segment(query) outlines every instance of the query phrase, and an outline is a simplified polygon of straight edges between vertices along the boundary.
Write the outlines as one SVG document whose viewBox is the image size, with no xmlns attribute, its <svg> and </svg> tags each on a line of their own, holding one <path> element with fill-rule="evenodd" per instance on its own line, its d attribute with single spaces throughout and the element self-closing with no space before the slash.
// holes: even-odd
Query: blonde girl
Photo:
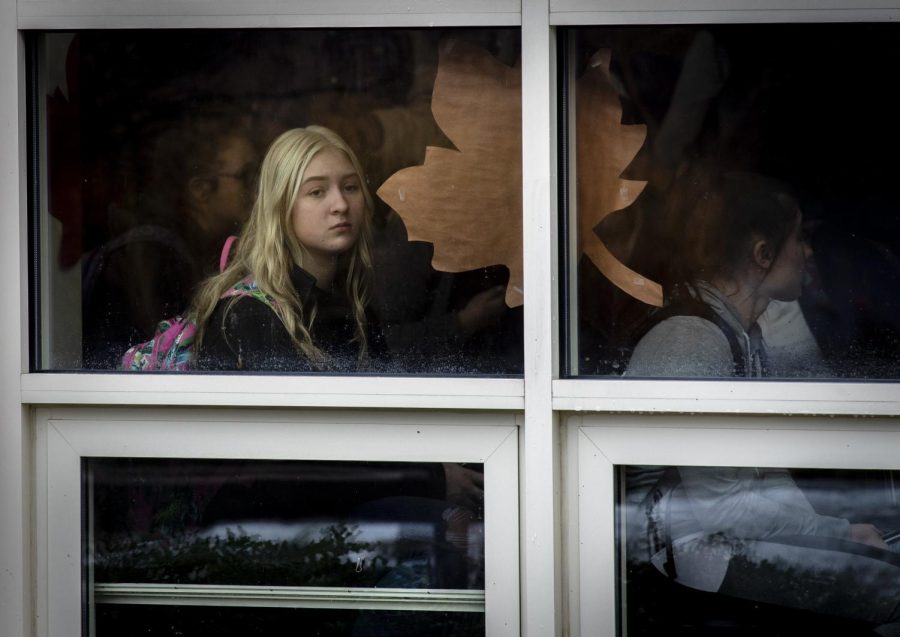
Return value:
<svg viewBox="0 0 900 637">
<path fill-rule="evenodd" d="M 272 143 L 263 161 L 252 212 L 225 270 L 202 283 L 190 309 L 200 326 L 196 342 L 199 369 L 248 369 L 286 371 L 322 370 L 353 371 L 366 361 L 376 339 L 367 309 L 371 266 L 370 237 L 373 205 L 357 156 L 337 134 L 320 126 L 287 130 Z M 234 289 L 241 289 L 243 294 L 233 295 Z"/>
</svg>

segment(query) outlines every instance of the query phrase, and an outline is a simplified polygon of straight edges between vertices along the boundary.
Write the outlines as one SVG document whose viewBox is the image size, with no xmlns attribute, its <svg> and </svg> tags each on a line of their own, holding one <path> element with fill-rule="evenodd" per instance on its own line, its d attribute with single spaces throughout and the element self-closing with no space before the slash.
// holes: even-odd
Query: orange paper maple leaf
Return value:
<svg viewBox="0 0 900 637">
<path fill-rule="evenodd" d="M 647 128 L 643 125 L 621 125 L 622 107 L 610 74 L 610 50 L 600 50 L 592 57 L 584 74 L 578 81 L 576 103 L 577 146 L 576 151 L 578 181 L 577 196 L 579 254 L 583 252 L 608 279 L 631 296 L 648 304 L 663 306 L 662 286 L 627 267 L 613 255 L 594 230 L 599 223 L 609 215 L 630 205 L 642 191 L 647 182 L 621 179 L 620 175 L 631 162 L 644 142 Z"/>
<path fill-rule="evenodd" d="M 400 170 L 389 178 L 376 193 L 403 218 L 410 239 L 434 243 L 433 268 L 448 272 L 462 272 L 493 265 L 506 265 L 511 273 L 506 291 L 506 305 L 513 307 L 523 304 L 521 133 L 521 69 L 508 67 L 479 47 L 450 39 L 441 45 L 432 99 L 432 110 L 435 120 L 458 150 L 427 146 L 423 165 Z"/>
</svg>

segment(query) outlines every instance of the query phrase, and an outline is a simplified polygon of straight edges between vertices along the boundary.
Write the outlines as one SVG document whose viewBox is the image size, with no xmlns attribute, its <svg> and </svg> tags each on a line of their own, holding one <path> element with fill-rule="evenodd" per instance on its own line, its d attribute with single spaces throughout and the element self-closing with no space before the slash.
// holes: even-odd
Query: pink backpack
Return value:
<svg viewBox="0 0 900 637">
<path fill-rule="evenodd" d="M 183 371 L 191 369 L 195 363 L 194 340 L 199 327 L 193 316 L 177 316 L 161 321 L 158 325 L 152 339 L 132 346 L 123 354 L 119 369 L 126 371 Z M 249 275 L 222 294 L 222 299 L 240 296 L 252 297 L 275 309 L 275 301 L 257 287 L 254 279 Z M 220 271 L 224 271 L 231 249 L 236 237 L 232 236 L 226 240 L 219 263 Z"/>
</svg>

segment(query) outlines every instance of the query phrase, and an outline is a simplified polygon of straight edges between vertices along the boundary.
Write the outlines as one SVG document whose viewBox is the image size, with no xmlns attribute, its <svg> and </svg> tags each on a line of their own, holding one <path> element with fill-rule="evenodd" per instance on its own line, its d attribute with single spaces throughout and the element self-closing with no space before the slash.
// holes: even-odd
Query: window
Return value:
<svg viewBox="0 0 900 637">
<path fill-rule="evenodd" d="M 892 148 L 898 139 L 895 95 L 884 81 L 883 69 L 894 63 L 896 28 L 890 24 L 753 24 L 727 25 L 580 28 L 568 31 L 566 57 L 569 100 L 571 242 L 569 297 L 573 312 L 570 373 L 579 375 L 680 378 L 734 377 L 896 379 L 900 331 L 896 311 L 899 270 Z"/>
<path fill-rule="evenodd" d="M 518 590 L 505 579 L 517 571 L 516 427 L 509 416 L 481 417 L 464 425 L 454 418 L 359 413 L 279 416 L 273 413 L 213 414 L 205 426 L 185 427 L 171 411 L 146 411 L 138 421 L 125 410 L 42 412 L 38 429 L 38 485 L 47 508 L 40 510 L 38 525 L 47 536 L 49 551 L 38 557 L 48 570 L 48 596 L 53 607 L 49 634 L 84 617 L 91 635 L 175 625 L 186 634 L 206 634 L 214 627 L 265 626 L 274 631 L 301 620 L 334 634 L 366 634 L 390 624 L 419 635 L 423 625 L 438 626 L 448 635 L 518 634 Z"/>
<path fill-rule="evenodd" d="M 742 630 L 759 634 L 793 625 L 845 633 L 898 623 L 895 613 L 899 563 L 896 552 L 898 513 L 894 471 L 826 470 L 759 467 L 693 467 L 627 466 L 619 468 L 618 549 L 624 553 L 620 610 L 626 635 L 655 634 L 674 628 L 676 633 L 725 621 L 739 621 Z"/>
<path fill-rule="evenodd" d="M 351 373 L 520 374 L 522 370 L 521 146 L 518 30 L 492 29 L 145 30 L 48 32 L 31 36 L 37 115 L 31 134 L 37 136 L 40 194 L 34 198 L 44 259 L 35 288 L 42 318 L 34 365 L 37 370 L 120 369 Z M 301 162 L 324 155 L 294 147 L 284 131 L 317 124 L 335 131 L 358 157 L 361 175 L 349 161 L 341 163 L 332 188 L 311 188 L 326 166 Z M 155 332 L 166 335 L 123 361 L 125 351 L 152 338 Z M 302 188 L 275 177 L 292 165 Z M 190 323 L 160 326 L 160 321 L 178 316 Z M 219 284 L 201 285 L 227 266 Z"/>
<path fill-rule="evenodd" d="M 897 554 L 873 545 L 891 541 L 898 514 L 894 477 L 897 465 L 888 449 L 897 441 L 898 429 L 892 420 L 836 419 L 830 422 L 794 417 L 669 417 L 664 420 L 643 417 L 573 416 L 568 422 L 570 501 L 578 503 L 578 519 L 570 533 L 570 561 L 580 594 L 570 619 L 582 634 L 654 635 L 691 634 L 725 625 L 748 634 L 760 634 L 790 626 L 827 626 L 849 633 L 894 623 L 893 604 L 879 605 L 880 591 L 853 600 L 853 592 L 878 583 L 896 584 Z"/>
<path fill-rule="evenodd" d="M 701 620 L 715 632 L 759 634 L 765 620 L 787 619 L 790 611 L 743 615 L 720 595 L 675 583 L 653 566 L 647 573 L 629 572 L 625 521 L 626 471 L 639 467 L 743 469 L 765 467 L 790 476 L 819 512 L 862 523 L 876 519 L 861 500 L 840 511 L 814 496 L 829 483 L 885 497 L 896 464 L 898 397 L 886 348 L 850 377 L 770 374 L 766 382 L 742 382 L 728 370 L 715 379 L 623 376 L 632 342 L 611 340 L 606 331 L 634 325 L 629 308 L 650 313 L 651 305 L 614 290 L 577 246 L 582 208 L 577 189 L 585 167 L 578 159 L 580 81 L 600 50 L 610 49 L 609 68 L 619 113 L 613 128 L 648 126 L 626 81 L 622 53 L 640 61 L 644 105 L 660 110 L 674 88 L 690 40 L 703 31 L 733 55 L 736 34 L 760 31 L 758 69 L 780 70 L 765 60 L 772 52 L 823 59 L 811 74 L 864 58 L 891 60 L 898 10 L 879 0 L 862 10 L 840 0 L 805 1 L 617 0 L 455 0 L 376 0 L 179 2 L 95 0 L 0 0 L 0 76 L 9 79 L 0 96 L 0 120 L 10 134 L 0 149 L 0 238 L 14 295 L 0 309 L 0 402 L 7 408 L 0 429 L 0 502 L 11 514 L 0 518 L 0 613 L 10 637 L 179 631 L 192 634 L 274 632 L 285 623 L 361 632 L 386 621 L 416 633 L 423 620 L 442 632 L 469 631 L 486 635 L 629 635 L 694 632 Z M 136 116 L 173 88 L 165 82 L 211 57 L 197 82 L 184 81 L 185 104 L 218 107 L 216 96 L 274 111 L 281 91 L 298 87 L 286 100 L 303 111 L 334 77 L 338 98 L 319 111 L 336 130 L 346 108 L 368 99 L 383 99 L 369 116 L 405 100 L 392 87 L 434 73 L 427 95 L 433 96 L 447 39 L 489 52 L 491 67 L 521 107 L 521 161 L 474 162 L 480 176 L 522 173 L 518 199 L 482 190 L 467 216 L 447 216 L 457 236 L 485 240 L 492 263 L 467 265 L 463 273 L 437 261 L 440 241 L 416 237 L 407 212 L 375 195 L 375 206 L 394 208 L 407 233 L 382 237 L 383 258 L 398 260 L 380 272 L 417 296 L 426 277 L 458 313 L 469 294 L 513 280 L 512 267 L 493 256 L 521 234 L 522 278 L 528 302 L 504 312 L 513 320 L 466 340 L 453 357 L 400 346 L 381 320 L 389 364 L 313 371 L 276 365 L 234 373 L 111 373 L 123 348 L 150 334 L 123 340 L 102 364 L 86 346 L 84 269 L 58 264 L 65 229 L 53 213 L 57 142 L 88 139 L 55 108 L 68 103 L 71 44 L 76 41 L 123 54 L 92 58 L 93 71 L 125 73 L 141 45 L 180 60 L 174 47 L 194 47 L 195 59 L 163 69 L 151 54 L 134 73 L 132 87 L 164 86 L 115 111 Z M 406 487 L 418 473 L 461 464 L 484 472 L 484 517 L 468 521 L 465 588 L 367 588 L 368 580 L 404 572 L 418 557 L 445 566 L 433 537 L 447 540 L 445 527 L 412 508 L 416 520 L 397 521 L 395 536 L 429 527 L 428 541 L 381 546 L 387 565 L 335 547 L 370 543 L 381 526 L 352 507 L 325 521 L 323 507 L 302 506 L 311 516 L 260 523 L 236 506 L 214 519 L 192 507 L 214 489 L 210 502 L 253 482 L 265 497 L 321 467 L 356 484 L 398 467 L 390 488 Z M 279 533 L 312 526 L 322 532 L 311 540 L 336 559 L 348 583 L 312 582 L 300 566 L 278 583 L 262 559 L 236 563 L 237 579 L 199 566 L 207 556 L 155 570 L 153 559 L 166 549 L 204 549 L 203 538 L 233 557 L 235 547 L 303 553 L 310 544 L 281 542 Z M 631 241 L 663 258 L 670 246 L 636 243 L 654 225 L 631 226 L 658 174 L 644 174 L 650 129 L 612 173 L 637 199 L 590 229 L 615 257 L 648 281 L 662 282 L 622 250 Z M 494 123 L 463 102 L 458 108 L 481 127 L 449 130 L 432 111 L 441 139 L 393 138 L 404 154 L 413 147 L 433 149 L 374 178 L 369 167 L 380 151 L 355 145 L 373 188 L 401 177 L 460 151 L 459 130 L 485 142 Z M 101 184 L 130 189 L 109 176 L 131 174 L 128 161 L 106 170 L 80 160 L 63 164 L 93 173 L 76 198 L 110 196 Z M 237 189 L 250 182 L 241 165 L 202 174 L 194 186 L 201 194 L 217 181 Z M 872 94 L 890 100 L 887 62 L 861 65 Z M 794 29 L 805 34 L 837 33 L 822 52 L 787 46 Z M 264 71 L 311 66 L 253 94 L 231 89 L 264 84 Z M 164 490 L 171 507 L 106 506 L 127 492 L 159 504 Z M 86 97 L 82 63 L 80 117 L 91 111 L 95 126 L 103 101 Z M 882 240 L 890 240 L 894 217 L 868 211 L 853 222 L 886 223 Z M 113 240 L 107 228 L 76 226 L 97 246 Z M 520 213 L 498 224 L 492 208 L 499 199 Z M 405 251 L 420 255 L 425 273 L 402 268 Z M 140 157 L 143 150 L 112 142 L 113 156 Z M 277 124 L 248 107 L 251 130 Z M 867 101 L 858 83 L 840 99 Z M 232 478 L 219 489 L 213 478 L 220 469 Z M 892 502 L 879 510 L 887 523 L 895 518 Z M 820 116 L 805 110 L 799 130 Z M 843 181 L 824 177 L 818 185 L 837 188 Z M 215 83 L 201 77 L 218 64 Z M 879 139 L 890 140 L 888 125 L 878 128 Z M 396 199 L 411 192 L 393 182 Z M 116 521 L 141 513 L 141 524 Z M 296 51 L 313 51 L 315 65 Z"/>
<path fill-rule="evenodd" d="M 295 625 L 301 612 L 308 631 L 341 634 L 402 630 L 416 635 L 436 623 L 441 633 L 483 635 L 484 545 L 483 466 L 458 464 L 301 461 L 211 461 L 87 458 L 84 463 L 88 489 L 84 501 L 88 521 L 86 579 L 93 582 L 95 634 L 123 634 L 132 625 L 151 632 L 153 626 L 180 625 L 179 631 L 196 634 L 213 630 L 215 611 L 183 608 L 182 603 L 220 605 L 226 599 L 262 604 L 224 615 L 219 631 L 260 630 L 261 615 L 271 631 L 284 631 Z M 408 609 L 392 610 L 372 603 L 377 596 L 388 597 L 389 589 L 403 589 L 407 595 L 418 593 L 420 608 L 430 600 L 448 598 L 441 615 Z M 291 608 L 299 604 L 318 609 L 310 611 L 271 611 L 266 608 Z M 146 608 L 147 602 L 168 598 L 167 608 Z M 337 618 L 342 596 L 352 610 Z M 273 591 L 282 594 L 282 604 L 273 601 Z"/>
</svg>

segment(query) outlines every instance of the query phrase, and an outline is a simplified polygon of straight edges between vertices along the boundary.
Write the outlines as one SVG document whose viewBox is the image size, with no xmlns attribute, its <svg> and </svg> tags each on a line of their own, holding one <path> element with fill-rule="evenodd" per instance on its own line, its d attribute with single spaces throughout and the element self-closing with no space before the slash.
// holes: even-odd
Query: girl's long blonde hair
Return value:
<svg viewBox="0 0 900 637">
<path fill-rule="evenodd" d="M 312 340 L 310 333 L 316 316 L 316 307 L 304 308 L 291 280 L 291 271 L 294 264 L 303 267 L 306 251 L 293 232 L 292 213 L 307 167 L 315 155 L 325 148 L 334 148 L 343 152 L 351 162 L 358 176 L 365 203 L 365 211 L 359 237 L 353 248 L 339 257 L 335 282 L 342 282 L 354 316 L 360 363 L 367 357 L 366 314 L 365 309 L 369 299 L 369 280 L 372 264 L 370 244 L 373 201 L 365 182 L 364 173 L 356 155 L 343 139 L 333 131 L 319 126 L 287 130 L 271 144 L 262 163 L 256 197 L 250 217 L 241 234 L 233 257 L 224 271 L 205 280 L 194 297 L 190 312 L 200 326 L 195 341 L 198 351 L 209 320 L 224 293 L 248 275 L 252 276 L 260 290 L 274 299 L 276 313 L 291 337 L 296 348 L 318 368 L 328 368 L 327 358 Z M 222 316 L 223 323 L 232 305 L 239 297 L 232 297 Z"/>
</svg>

